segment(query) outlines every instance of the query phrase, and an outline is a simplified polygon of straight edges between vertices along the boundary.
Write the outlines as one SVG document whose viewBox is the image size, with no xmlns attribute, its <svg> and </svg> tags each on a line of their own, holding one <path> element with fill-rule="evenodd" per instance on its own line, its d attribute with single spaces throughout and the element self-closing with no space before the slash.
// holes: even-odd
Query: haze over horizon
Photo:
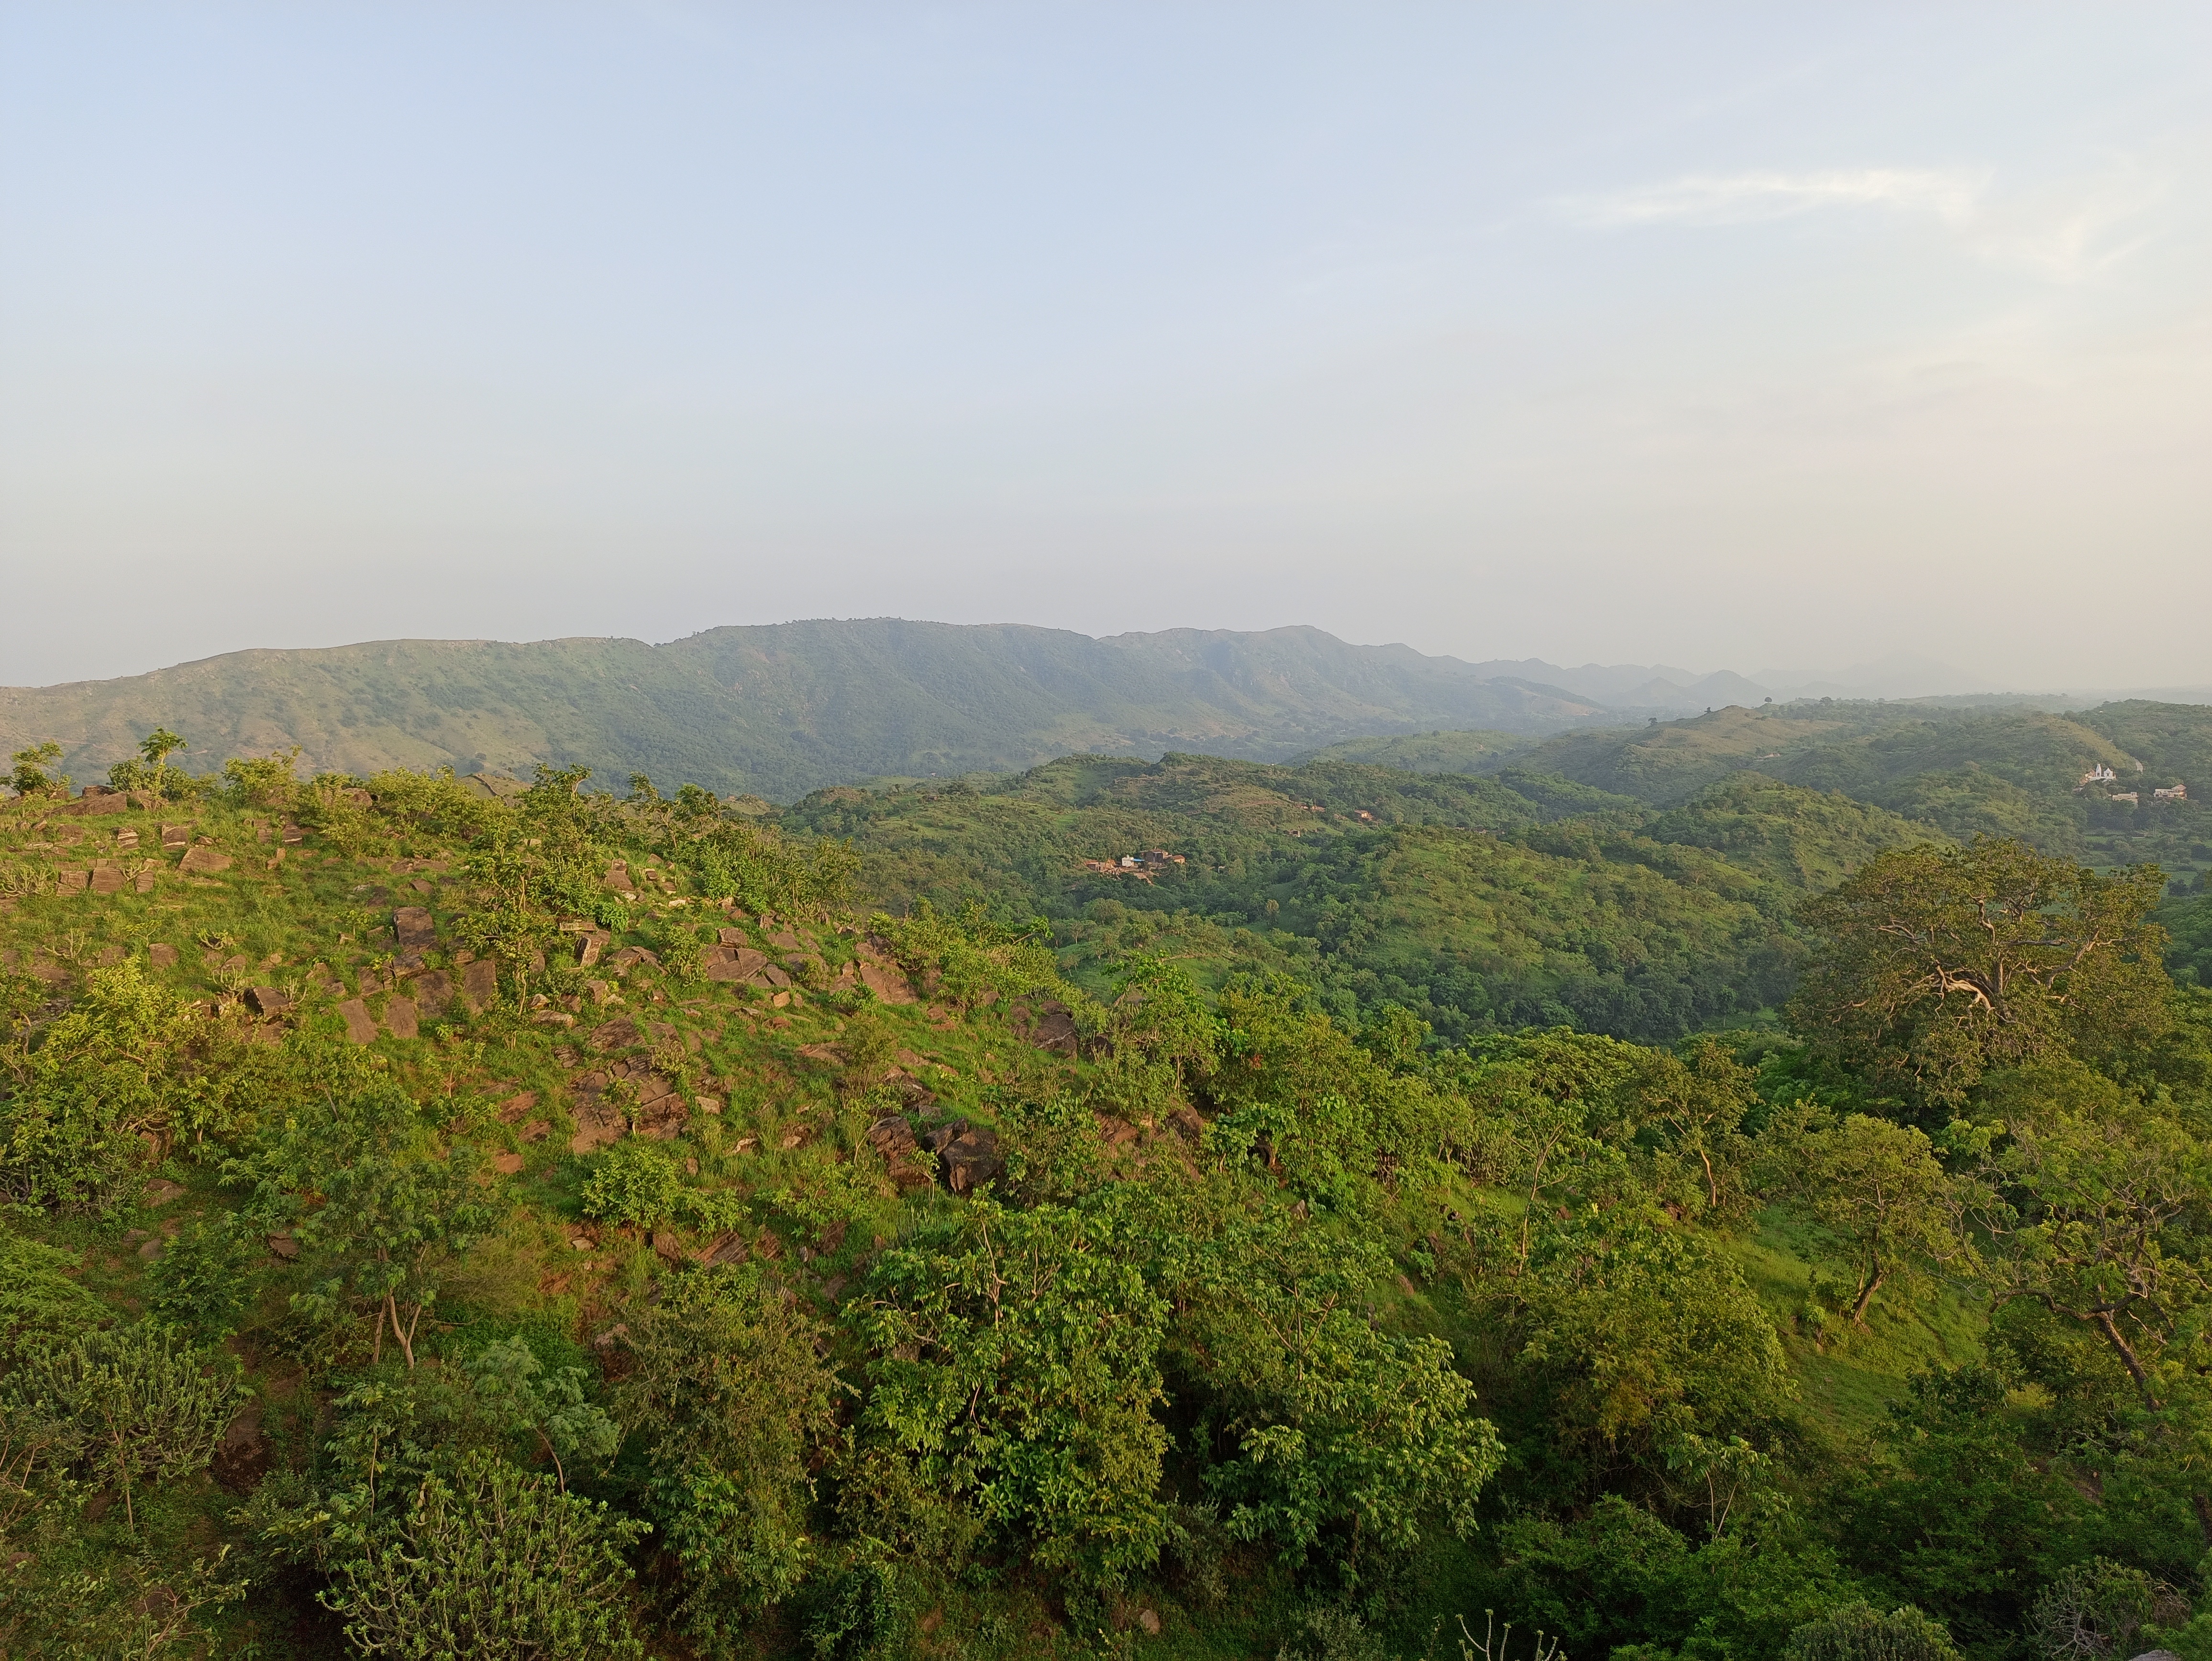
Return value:
<svg viewBox="0 0 2212 1661">
<path fill-rule="evenodd" d="M 1811 674 L 1907 654 L 2009 690 L 2203 684 L 2212 577 L 2211 18 L 2200 7 L 1774 15 L 1727 9 L 954 6 L 924 11 L 651 7 L 0 8 L 0 544 L 16 627 L 0 634 L 0 685 L 111 678 L 238 649 L 412 637 L 680 636 L 717 624 L 829 616 L 1024 622 L 1089 633 L 1303 624 L 1441 655 Z"/>
</svg>

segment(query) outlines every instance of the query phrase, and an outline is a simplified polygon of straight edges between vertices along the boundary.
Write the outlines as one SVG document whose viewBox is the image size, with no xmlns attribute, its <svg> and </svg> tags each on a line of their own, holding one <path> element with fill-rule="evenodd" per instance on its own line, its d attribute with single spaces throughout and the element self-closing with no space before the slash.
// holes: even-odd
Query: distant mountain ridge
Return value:
<svg viewBox="0 0 2212 1661">
<path fill-rule="evenodd" d="M 1176 748 L 1269 762 L 1357 734 L 1471 727 L 1547 734 L 1613 718 L 1603 702 L 1401 646 L 1358 647 L 1310 627 L 1255 632 L 1180 630 L 1106 638 L 1022 625 L 957 625 L 879 618 L 714 629 L 660 647 L 625 639 L 577 638 L 518 644 L 477 641 L 390 641 L 329 648 L 243 651 L 125 678 L 0 691 L 0 741 L 11 750 L 53 738 L 78 779 L 97 778 L 156 724 L 182 733 L 193 746 L 184 759 L 204 770 L 228 755 L 301 745 L 302 769 L 368 773 L 394 765 L 523 774 L 539 763 L 583 764 L 616 783 L 633 772 L 785 800 L 856 777 L 1019 770 L 1072 751 L 1154 756 Z"/>
</svg>

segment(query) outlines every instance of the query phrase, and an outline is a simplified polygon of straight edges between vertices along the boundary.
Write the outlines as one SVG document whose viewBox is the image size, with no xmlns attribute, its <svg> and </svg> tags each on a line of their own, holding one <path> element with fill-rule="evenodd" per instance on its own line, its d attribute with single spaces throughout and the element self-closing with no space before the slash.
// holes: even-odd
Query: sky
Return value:
<svg viewBox="0 0 2212 1661">
<path fill-rule="evenodd" d="M 104 4 L 0 3 L 0 684 L 110 677 L 235 649 L 398 637 L 681 636 L 715 624 L 879 614 L 1117 631 L 1303 624 L 1437 654 L 1808 672 L 1907 652 L 2016 688 L 2212 683 L 2212 7 L 1886 4 L 930 3 Z"/>
</svg>

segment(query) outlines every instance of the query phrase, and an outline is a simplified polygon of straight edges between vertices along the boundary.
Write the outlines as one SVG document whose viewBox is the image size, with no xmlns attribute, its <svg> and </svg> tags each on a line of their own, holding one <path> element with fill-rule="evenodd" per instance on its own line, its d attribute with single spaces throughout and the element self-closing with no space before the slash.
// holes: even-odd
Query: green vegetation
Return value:
<svg viewBox="0 0 2212 1661">
<path fill-rule="evenodd" d="M 0 825 L 0 1649 L 10 1655 L 1073 1657 L 2008 1661 L 2207 1649 L 2212 1404 L 2212 1000 L 2194 973 L 2199 902 L 2045 842 L 1958 836 L 1857 794 L 1715 763 L 1723 722 L 1574 775 L 1547 745 L 1484 772 L 1077 755 L 1006 778 L 824 790 L 780 814 L 633 775 L 617 795 L 568 764 L 499 797 L 441 772 L 312 770 L 286 750 L 183 774 L 176 734 L 155 731 L 108 794 L 68 797 L 35 749 Z M 2132 741 L 2186 748 L 2184 727 L 2152 714 Z"/>
</svg>

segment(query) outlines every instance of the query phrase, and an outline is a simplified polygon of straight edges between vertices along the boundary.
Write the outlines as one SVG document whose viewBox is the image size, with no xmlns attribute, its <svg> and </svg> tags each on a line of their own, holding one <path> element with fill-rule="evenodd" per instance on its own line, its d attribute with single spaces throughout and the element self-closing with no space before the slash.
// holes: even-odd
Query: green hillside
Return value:
<svg viewBox="0 0 2212 1661">
<path fill-rule="evenodd" d="M 394 766 L 527 774 L 535 764 L 588 765 L 607 777 L 639 770 L 783 800 L 852 778 L 1018 770 L 1075 750 L 1127 754 L 1186 748 L 1273 759 L 1352 734 L 1474 724 L 1549 731 L 1602 717 L 1599 706 L 1563 693 L 1474 676 L 1465 665 L 1397 647 L 1353 647 L 1313 629 L 1252 633 L 1180 630 L 1099 640 L 1063 630 L 867 619 L 717 629 L 658 648 L 627 639 L 580 639 L 532 642 L 397 641 L 318 650 L 241 652 L 119 680 L 0 691 L 0 742 L 9 751 L 54 739 L 64 745 L 65 770 L 96 779 L 159 724 L 193 737 L 186 764 L 205 770 L 229 754 L 301 746 L 303 770 L 368 774 Z"/>
<path fill-rule="evenodd" d="M 1538 740 L 1531 734 L 1500 732 L 1437 730 L 1425 733 L 1361 737 L 1345 740 L 1292 758 L 1293 762 L 1346 761 L 1417 773 L 1489 771 L 1517 752 L 1532 747 Z"/>
<path fill-rule="evenodd" d="M 1786 1652 L 2052 1661 L 2053 1608 L 2071 1653 L 2198 1652 L 2204 1628 L 2202 1330 L 2212 1314 L 2212 1013 L 2145 957 L 2155 891 L 2002 843 L 1958 850 L 1882 809 L 1744 771 L 1661 808 L 1526 770 L 1422 776 L 1334 761 L 1288 768 L 1177 754 L 1156 764 L 1073 756 L 1011 779 L 819 793 L 771 824 L 696 789 L 586 794 L 573 771 L 505 799 L 419 772 L 297 784 L 282 765 L 235 766 L 222 786 L 150 769 L 133 794 L 0 803 L 0 1651 L 12 1657 L 453 1655 L 877 1661 L 1441 1658 L 1497 1615 L 1612 1661 L 1768 1661 Z M 1932 1007 L 1892 921 L 1954 940 L 1950 977 L 1999 988 L 2005 1019 Z M 2106 1264 L 2150 1229 L 2160 1278 L 2097 1315 Z M 2006 936 L 1958 924 L 1956 895 L 1997 891 Z M 1653 1044 L 1744 1012 L 1762 1025 Z"/>
<path fill-rule="evenodd" d="M 1630 731 L 1609 730 L 1565 733 L 1474 770 L 1548 771 L 1656 806 L 1668 806 L 1739 770 L 1751 770 L 1823 792 L 1840 792 L 1965 840 L 1978 835 L 2024 837 L 2043 849 L 2110 866 L 2155 861 L 2183 878 L 2212 865 L 2212 819 L 2204 804 L 2212 789 L 2212 707 L 2129 702 L 2066 715 L 2027 709 L 1947 709 L 1936 705 L 1821 701 L 1738 709 Z M 2083 787 L 2082 776 L 2100 765 L 2119 776 L 2114 782 Z M 2153 792 L 2180 785 L 2186 800 L 2158 801 Z"/>
<path fill-rule="evenodd" d="M 1459 774 L 1414 776 L 1335 761 L 1285 767 L 1173 754 L 1153 764 L 1071 757 L 1013 778 L 872 791 L 826 790 L 784 813 L 787 826 L 852 841 L 871 890 L 898 907 L 925 899 L 950 909 L 972 896 L 1054 919 L 1071 944 L 1111 952 L 1139 934 L 1220 975 L 1258 965 L 1294 970 L 1347 1013 L 1384 1000 L 1407 1005 L 1449 1036 L 1564 1021 L 1626 1037 L 1661 1040 L 1774 1006 L 1787 992 L 1799 949 L 1789 916 L 1796 900 L 1881 851 L 1935 835 L 1875 807 L 1741 774 L 1663 814 L 1565 780 L 1513 769 L 1488 780 Z M 1125 873 L 1098 867 L 1155 849 L 1182 856 Z"/>
</svg>

